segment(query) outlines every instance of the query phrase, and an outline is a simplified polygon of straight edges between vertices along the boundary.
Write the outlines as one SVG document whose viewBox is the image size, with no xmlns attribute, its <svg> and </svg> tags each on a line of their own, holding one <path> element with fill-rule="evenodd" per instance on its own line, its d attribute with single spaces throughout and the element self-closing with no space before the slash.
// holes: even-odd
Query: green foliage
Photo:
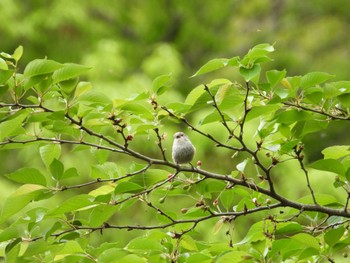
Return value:
<svg viewBox="0 0 350 263">
<path fill-rule="evenodd" d="M 271 44 L 259 44 L 248 51 L 246 55 L 211 60 L 198 70 L 193 77 L 219 70 L 230 70 L 239 77 L 232 79 L 214 79 L 209 83 L 201 84 L 189 91 L 183 103 L 168 102 L 163 104 L 161 99 L 171 94 L 173 75 L 158 76 L 147 90 L 140 91 L 129 98 L 112 97 L 96 91 L 89 82 L 81 81 L 81 77 L 88 72 L 89 68 L 78 64 L 62 63 L 47 59 L 37 59 L 28 63 L 22 74 L 17 64 L 22 55 L 23 47 L 17 48 L 13 54 L 0 53 L 0 151 L 16 151 L 20 157 L 29 152 L 32 162 L 6 174 L 6 178 L 16 186 L 16 190 L 8 195 L 2 205 L 0 241 L 0 255 L 10 262 L 276 262 L 284 261 L 319 262 L 326 259 L 330 261 L 348 252 L 350 241 L 348 234 L 350 189 L 350 151 L 347 145 L 333 145 L 322 150 L 324 157 L 309 164 L 305 158 L 303 141 L 307 135 L 323 130 L 334 121 L 348 122 L 350 118 L 348 100 L 350 94 L 349 81 L 329 82 L 335 76 L 322 72 L 311 72 L 301 76 L 288 76 L 287 70 L 264 69 L 275 49 Z M 167 136 L 179 122 L 192 130 L 191 137 L 202 160 L 197 162 L 197 167 L 187 165 L 178 166 L 169 160 L 166 148 L 171 144 Z M 314 183 L 327 177 L 332 176 L 332 192 L 325 192 Z M 203 153 L 207 143 L 223 162 L 214 162 Z M 197 122 L 190 117 L 199 116 Z M 299 189 L 291 193 L 289 188 Z"/>
</svg>

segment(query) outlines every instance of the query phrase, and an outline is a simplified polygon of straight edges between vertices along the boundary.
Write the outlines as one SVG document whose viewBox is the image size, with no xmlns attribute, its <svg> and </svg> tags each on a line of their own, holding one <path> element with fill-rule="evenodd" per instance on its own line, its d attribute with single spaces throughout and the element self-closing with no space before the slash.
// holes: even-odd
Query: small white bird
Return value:
<svg viewBox="0 0 350 263">
<path fill-rule="evenodd" d="M 196 150 L 194 146 L 186 135 L 182 132 L 176 132 L 174 135 L 174 140 L 172 150 L 172 157 L 173 161 L 177 164 L 181 164 L 190 163 L 192 160 L 194 156 Z"/>
</svg>

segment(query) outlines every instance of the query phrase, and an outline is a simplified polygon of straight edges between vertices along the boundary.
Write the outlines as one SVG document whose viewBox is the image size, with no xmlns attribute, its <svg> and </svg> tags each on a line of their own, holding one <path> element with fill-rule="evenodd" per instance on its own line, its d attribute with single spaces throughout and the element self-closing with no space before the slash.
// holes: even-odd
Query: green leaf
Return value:
<svg viewBox="0 0 350 263">
<path fill-rule="evenodd" d="M 310 113 L 304 111 L 300 111 L 296 109 L 290 109 L 292 110 L 288 110 L 281 112 L 277 113 L 275 117 L 274 118 L 278 123 L 282 123 L 291 124 L 295 122 L 299 122 L 299 121 L 311 119 L 312 117 Z"/>
<path fill-rule="evenodd" d="M 269 82 L 271 87 L 273 87 L 277 85 L 285 76 L 286 74 L 286 70 L 278 71 L 280 70 L 271 70 L 266 72 L 266 77 L 268 81 Z"/>
<path fill-rule="evenodd" d="M 0 84 L 5 84 L 8 79 L 13 75 L 14 71 L 15 70 L 1 70 L 0 68 Z M 6 87 L 2 87 L 0 91 L 0 95 L 6 91 L 7 91 Z"/>
<path fill-rule="evenodd" d="M 246 121 L 249 121 L 259 117 L 263 118 L 265 114 L 265 119 L 269 117 L 279 109 L 280 109 L 281 105 L 277 104 L 270 104 L 272 105 L 259 106 L 255 106 L 251 108 L 246 117 Z"/>
<path fill-rule="evenodd" d="M 200 125 L 204 125 L 210 123 L 219 121 L 222 122 L 222 118 L 220 114 L 215 110 L 213 112 L 205 116 L 204 117 L 204 118 L 200 120 L 198 124 Z M 229 117 L 225 114 L 224 115 L 226 121 L 231 121 Z"/>
<path fill-rule="evenodd" d="M 63 95 L 67 97 L 73 92 L 75 88 L 78 83 L 79 79 L 77 78 L 73 78 L 75 79 L 64 80 L 60 82 L 59 83 L 58 85 Z"/>
<path fill-rule="evenodd" d="M 15 240 L 6 245 L 5 252 L 5 258 L 7 263 L 14 263 L 18 262 L 18 257 L 20 250 L 21 238 L 16 238 Z"/>
<path fill-rule="evenodd" d="M 92 89 L 92 84 L 89 82 L 79 82 L 77 86 L 76 87 L 75 91 L 74 98 L 77 98 L 83 94 L 84 94 Z"/>
<path fill-rule="evenodd" d="M 117 260 L 112 262 L 116 263 L 143 263 L 150 262 L 148 257 L 148 259 L 147 259 L 144 257 L 139 256 L 134 254 L 130 254 L 122 257 L 117 257 Z M 107 262 L 109 262 L 108 260 Z"/>
<path fill-rule="evenodd" d="M 324 155 L 324 159 L 339 159 L 344 157 L 350 155 L 350 146 L 342 145 L 338 145 L 334 146 L 328 147 L 322 150 L 322 154 Z"/>
<path fill-rule="evenodd" d="M 320 249 L 319 241 L 316 238 L 309 234 L 305 233 L 300 233 L 295 235 L 289 238 L 293 239 L 291 240 L 295 240 L 307 246 L 307 247 L 311 247 L 316 249 Z"/>
<path fill-rule="evenodd" d="M 21 186 L 11 195 L 7 198 L 3 206 L 3 207 L 0 219 L 0 224 L 7 220 L 9 217 L 17 213 L 29 203 L 43 193 L 47 188 L 40 185 L 28 184 L 24 184 L 26 185 Z"/>
<path fill-rule="evenodd" d="M 333 247 L 340 239 L 343 235 L 345 231 L 344 227 L 342 226 L 341 226 L 337 228 L 333 228 L 327 231 L 324 236 L 325 242 L 331 247 Z"/>
<path fill-rule="evenodd" d="M 6 70 L 8 70 L 8 66 L 5 60 L 0 57 L 0 70 L 8 71 Z"/>
<path fill-rule="evenodd" d="M 348 93 L 344 94 L 342 94 L 338 96 L 337 97 L 337 98 L 343 106 L 347 107 L 348 109 L 350 106 L 350 94 Z"/>
<path fill-rule="evenodd" d="M 169 172 L 165 170 L 159 169 L 148 169 L 145 173 L 141 174 L 138 174 L 132 177 L 129 181 L 130 182 L 132 182 L 141 186 L 147 186 L 154 185 L 154 184 L 163 180 L 166 180 L 168 177 Z"/>
<path fill-rule="evenodd" d="M 92 209 L 88 222 L 91 227 L 98 227 L 102 225 L 103 223 L 108 221 L 115 213 L 119 208 L 118 206 L 103 204 L 101 204 L 96 207 Z"/>
<path fill-rule="evenodd" d="M 47 182 L 45 176 L 38 170 L 34 168 L 24 167 L 12 173 L 5 175 L 11 180 L 17 182 L 27 184 L 25 183 L 32 184 L 36 184 L 46 186 Z"/>
<path fill-rule="evenodd" d="M 213 262 L 212 257 L 208 255 L 203 254 L 203 251 L 202 251 L 198 253 L 191 253 L 191 255 L 187 258 L 186 259 L 186 263 L 209 263 Z"/>
<path fill-rule="evenodd" d="M 64 81 L 75 78 L 85 73 L 91 69 L 91 67 L 84 66 L 82 65 L 70 63 L 65 63 L 67 64 L 63 64 L 63 66 L 55 71 L 52 76 L 52 78 L 54 81 L 54 83 L 58 83 L 59 82 Z"/>
<path fill-rule="evenodd" d="M 232 209 L 234 199 L 235 195 L 235 191 L 231 189 L 229 189 L 222 192 L 219 198 L 220 203 L 224 206 L 227 211 L 231 211 Z"/>
<path fill-rule="evenodd" d="M 92 90 L 90 91 L 80 95 L 78 98 L 78 101 L 83 102 L 84 102 L 88 105 L 92 105 L 96 104 L 106 106 L 106 105 L 110 105 L 112 102 L 108 96 L 100 92 L 99 92 Z"/>
<path fill-rule="evenodd" d="M 200 75 L 217 70 L 218 69 L 225 67 L 228 65 L 229 59 L 223 58 L 217 58 L 209 61 L 204 65 L 193 75 L 190 77 L 194 77 Z"/>
<path fill-rule="evenodd" d="M 45 74 L 52 73 L 57 70 L 63 67 L 64 67 L 64 65 L 55 61 L 51 60 L 43 59 L 38 59 L 31 61 L 26 67 L 24 71 L 24 76 L 27 77 L 31 77 Z"/>
<path fill-rule="evenodd" d="M 288 235 L 293 233 L 300 232 L 302 231 L 302 227 L 299 223 L 295 222 L 287 222 L 283 223 L 278 223 L 276 231 L 276 234 L 281 235 Z"/>
<path fill-rule="evenodd" d="M 20 232 L 18 227 L 16 226 L 11 226 L 6 228 L 0 232 L 0 242 L 3 242 L 12 239 L 16 238 L 16 237 L 20 236 Z"/>
<path fill-rule="evenodd" d="M 52 144 L 47 144 L 44 146 L 40 147 L 39 151 L 40 153 L 41 158 L 47 168 L 49 168 L 54 159 L 59 159 L 61 152 L 61 145 L 56 143 L 50 143 Z"/>
<path fill-rule="evenodd" d="M 192 105 L 190 111 L 195 111 L 204 107 L 207 107 L 208 105 L 212 105 L 212 99 L 210 95 L 205 90 L 203 85 L 199 85 L 190 92 L 186 98 L 185 102 L 183 103 L 186 105 Z M 213 81 L 208 85 L 207 85 L 209 89 L 212 94 L 216 94 L 220 87 L 224 86 L 225 85 L 230 85 L 233 83 L 232 82 L 226 79 L 217 79 Z"/>
<path fill-rule="evenodd" d="M 154 117 L 150 109 L 139 103 L 135 102 L 129 102 L 121 107 L 122 110 L 131 112 L 132 113 L 138 116 L 140 116 L 146 119 L 150 120 L 154 120 Z"/>
<path fill-rule="evenodd" d="M 161 241 L 152 237 L 147 236 L 143 236 L 141 237 L 137 237 L 130 241 L 126 247 L 126 249 L 131 251 L 135 251 L 135 252 L 139 250 L 146 251 L 151 251 L 149 250 L 156 251 L 163 251 L 163 247 L 160 242 Z"/>
<path fill-rule="evenodd" d="M 239 242 L 234 244 L 234 246 L 238 246 L 243 244 L 255 242 L 265 240 L 265 237 L 263 231 L 263 222 L 261 221 L 262 222 L 258 222 L 252 225 L 248 231 L 248 232 L 244 238 L 244 239 Z"/>
<path fill-rule="evenodd" d="M 325 194 L 315 194 L 315 198 L 316 198 L 318 204 L 321 205 L 328 206 L 333 205 L 337 205 L 338 203 L 338 201 L 334 196 Z M 313 203 L 313 199 L 311 195 L 307 195 L 297 200 L 298 202 L 307 204 L 311 204 Z"/>
<path fill-rule="evenodd" d="M 76 168 L 74 167 L 70 167 L 72 168 L 67 169 L 64 173 L 61 179 L 66 179 L 70 178 L 79 177 L 79 174 Z"/>
<path fill-rule="evenodd" d="M 180 246 L 186 250 L 191 251 L 198 251 L 198 246 L 197 248 L 196 242 L 193 238 L 188 235 L 184 235 L 181 240 L 180 242 Z"/>
<path fill-rule="evenodd" d="M 71 240 L 65 243 L 64 244 L 61 250 L 56 253 L 56 255 L 66 255 L 64 256 L 78 253 L 84 253 L 84 251 L 78 242 L 74 240 Z M 62 258 L 63 257 L 58 257 L 56 256 L 55 259 L 56 260 L 58 260 Z"/>
<path fill-rule="evenodd" d="M 19 45 L 21 46 L 18 46 L 12 55 L 12 58 L 17 62 L 19 61 L 23 54 L 23 46 Z"/>
<path fill-rule="evenodd" d="M 104 162 L 103 164 L 99 165 L 93 165 L 91 168 L 91 172 L 90 176 L 97 179 L 97 178 L 106 179 L 115 178 L 118 173 L 118 169 L 119 169 L 116 163 L 112 162 Z"/>
<path fill-rule="evenodd" d="M 336 76 L 323 72 L 311 72 L 303 76 L 302 77 L 300 83 L 301 88 L 303 89 L 307 89 L 311 87 L 315 86 L 324 82 L 335 77 Z"/>
<path fill-rule="evenodd" d="M 142 187 L 138 184 L 131 182 L 119 182 L 116 187 L 114 192 L 115 194 L 126 193 L 135 193 L 141 191 L 139 190 L 143 190 L 143 187 Z"/>
<path fill-rule="evenodd" d="M 64 165 L 60 161 L 55 158 L 54 159 L 50 165 L 50 169 L 51 175 L 52 175 L 54 179 L 59 180 L 62 178 L 64 171 Z"/>
<path fill-rule="evenodd" d="M 301 121 L 296 124 L 293 128 L 292 131 L 297 138 L 305 136 L 307 134 L 319 131 L 324 129 L 328 126 L 328 122 L 324 121 L 316 120 L 308 120 L 304 121 Z"/>
<path fill-rule="evenodd" d="M 326 171 L 335 173 L 340 175 L 345 176 L 345 169 L 341 162 L 337 160 L 333 159 L 321 159 L 323 160 L 319 160 L 310 165 L 311 168 L 318 170 Z"/>
<path fill-rule="evenodd" d="M 153 80 L 152 87 L 153 92 L 157 94 L 158 95 L 160 95 L 165 92 L 165 89 L 162 87 L 165 87 L 167 82 L 171 79 L 171 74 L 167 74 L 169 75 L 163 75 L 159 76 Z"/>
<path fill-rule="evenodd" d="M 243 77 L 246 82 L 248 82 L 259 75 L 261 70 L 261 66 L 258 64 L 253 64 L 255 65 L 251 68 L 240 67 L 239 69 L 240 73 Z"/>
<path fill-rule="evenodd" d="M 244 67 L 249 68 L 250 68 L 255 64 L 271 60 L 267 55 L 272 52 L 274 51 L 274 47 L 272 45 L 268 44 L 264 43 L 266 44 L 259 44 L 255 46 L 251 49 L 248 52 L 241 61 L 241 63 Z"/>
<path fill-rule="evenodd" d="M 55 208 L 51 210 L 47 213 L 47 216 L 58 216 L 67 213 L 73 212 L 83 208 L 89 208 L 94 204 L 93 199 L 95 199 L 91 196 L 86 194 L 80 194 L 82 195 L 77 195 L 72 197 L 65 201 L 56 208 Z"/>
<path fill-rule="evenodd" d="M 228 252 L 225 251 L 218 257 L 217 261 L 214 262 L 219 263 L 240 263 L 245 261 L 246 260 L 244 259 L 249 257 L 249 255 L 247 252 L 241 251 L 232 251 Z"/>
<path fill-rule="evenodd" d="M 6 120 L 3 120 L 0 124 L 0 140 L 2 140 L 7 137 L 21 134 L 25 133 L 25 131 L 22 127 L 22 125 L 24 121 L 27 117 L 29 113 L 26 111 L 23 111 L 23 110 Z"/>
</svg>

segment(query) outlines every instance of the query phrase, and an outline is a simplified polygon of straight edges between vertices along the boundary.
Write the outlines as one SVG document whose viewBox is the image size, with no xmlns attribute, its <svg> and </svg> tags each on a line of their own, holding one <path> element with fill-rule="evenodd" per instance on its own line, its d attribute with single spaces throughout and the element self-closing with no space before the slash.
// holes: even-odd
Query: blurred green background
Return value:
<svg viewBox="0 0 350 263">
<path fill-rule="evenodd" d="M 61 62 L 70 62 L 79 63 L 93 67 L 86 79 L 92 82 L 94 88 L 103 92 L 114 98 L 124 98 L 150 88 L 153 79 L 159 75 L 171 73 L 173 77 L 173 87 L 161 102 L 183 101 L 187 93 L 198 84 L 209 82 L 215 78 L 223 77 L 232 79 L 232 72 L 226 70 L 213 73 L 204 77 L 190 78 L 200 66 L 209 60 L 218 57 L 231 57 L 245 54 L 249 48 L 260 43 L 274 43 L 276 51 L 272 56 L 275 60 L 267 65 L 278 70 L 287 69 L 288 75 L 306 74 L 311 71 L 324 71 L 336 75 L 338 80 L 349 80 L 350 42 L 349 26 L 350 22 L 350 0 L 310 0 L 306 1 L 284 0 L 233 0 L 229 1 L 189 0 L 114 0 L 52 0 L 48 1 L 36 0 L 0 0 L 0 51 L 10 53 L 21 44 L 24 48 L 24 54 L 20 64 L 23 69 L 28 62 L 36 58 L 47 58 Z M 23 151 L 1 151 L 0 181 L 1 189 L 0 197 L 2 201 L 16 186 L 3 178 L 3 174 L 13 171 L 24 165 L 42 165 L 39 155 L 33 155 L 30 147 Z M 348 127 L 341 123 L 334 123 L 330 128 L 312 136 L 305 141 L 308 160 L 314 160 L 320 157 L 320 150 L 327 146 L 349 142 Z M 210 160 L 213 165 L 207 164 L 202 168 L 212 168 L 219 172 L 227 172 L 226 164 L 234 167 L 230 158 L 223 160 L 225 152 L 219 153 L 212 151 L 213 144 L 191 135 L 194 143 L 203 149 L 196 158 Z M 81 158 L 85 158 L 86 162 L 92 157 L 75 152 L 62 157 L 68 168 Z M 171 122 L 168 132 L 166 147 L 170 149 L 172 133 L 182 127 Z M 190 116 L 194 123 L 200 119 L 198 115 Z M 334 178 L 329 175 L 329 181 L 324 181 L 325 188 Z M 283 190 L 292 191 L 286 183 Z M 222 167 L 214 167 L 218 160 Z M 143 152 L 148 152 L 139 145 Z M 318 183 L 318 188 L 324 187 Z M 213 127 L 206 128 L 213 131 Z"/>
</svg>

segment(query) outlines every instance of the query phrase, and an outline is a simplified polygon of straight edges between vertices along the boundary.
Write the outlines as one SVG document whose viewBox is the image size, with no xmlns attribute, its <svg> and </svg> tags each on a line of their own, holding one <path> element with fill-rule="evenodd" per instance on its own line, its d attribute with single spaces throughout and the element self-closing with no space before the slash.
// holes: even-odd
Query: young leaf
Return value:
<svg viewBox="0 0 350 263">
<path fill-rule="evenodd" d="M 4 71 L 8 70 L 8 66 L 5 60 L 0 57 L 0 70 L 6 70 Z"/>
<path fill-rule="evenodd" d="M 165 92 L 165 89 L 162 88 L 165 87 L 166 83 L 170 80 L 171 76 L 171 74 L 167 74 L 169 75 L 163 75 L 159 76 L 153 80 L 152 87 L 153 93 L 154 91 L 157 95 L 161 95 L 161 93 Z"/>
<path fill-rule="evenodd" d="M 31 61 L 26 67 L 24 71 L 24 76 L 26 77 L 30 77 L 51 73 L 63 67 L 64 67 L 64 65 L 55 61 L 51 60 L 43 59 L 38 59 Z"/>
<path fill-rule="evenodd" d="M 340 239 L 343 235 L 345 231 L 344 227 L 340 226 L 341 227 L 335 228 L 328 230 L 324 236 L 325 242 L 331 247 L 333 247 Z"/>
<path fill-rule="evenodd" d="M 21 46 L 18 46 L 12 55 L 12 58 L 17 62 L 19 61 L 23 54 L 23 46 L 19 45 Z"/>
<path fill-rule="evenodd" d="M 79 82 L 77 86 L 76 87 L 74 95 L 74 98 L 76 98 L 85 93 L 91 90 L 92 88 L 92 86 L 90 82 Z"/>
<path fill-rule="evenodd" d="M 311 168 L 318 170 L 326 171 L 335 173 L 340 175 L 345 176 L 345 169 L 341 162 L 337 161 L 339 160 L 331 159 L 321 159 L 323 160 L 319 160 L 310 165 Z"/>
<path fill-rule="evenodd" d="M 38 170 L 34 168 L 24 167 L 12 173 L 6 175 L 8 178 L 16 182 L 22 183 L 27 184 L 25 183 L 32 184 L 36 184 L 46 186 L 47 182 L 45 176 Z"/>
<path fill-rule="evenodd" d="M 3 207 L 0 219 L 0 224 L 7 220 L 9 217 L 17 213 L 23 208 L 30 202 L 43 193 L 47 188 L 40 185 L 28 184 L 24 184 L 26 185 L 21 186 L 11 195 L 7 198 L 3 206 Z"/>
<path fill-rule="evenodd" d="M 52 76 L 52 78 L 54 81 L 54 83 L 58 83 L 59 82 L 64 81 L 75 78 L 85 73 L 92 68 L 85 66 L 77 64 L 69 63 L 66 64 L 63 64 L 63 66 L 55 71 Z"/>
<path fill-rule="evenodd" d="M 302 77 L 300 83 L 300 85 L 302 89 L 306 89 L 322 83 L 326 81 L 335 77 L 336 76 L 327 73 L 321 72 L 310 72 Z"/>
<path fill-rule="evenodd" d="M 268 81 L 269 82 L 271 87 L 273 87 L 277 85 L 285 76 L 286 74 L 286 70 L 278 71 L 280 70 L 271 70 L 266 72 L 266 77 Z"/>
<path fill-rule="evenodd" d="M 21 134 L 25 133 L 25 131 L 22 127 L 22 125 L 24 121 L 27 117 L 29 113 L 26 111 L 19 111 L 18 113 L 8 119 L 4 120 L 0 123 L 0 140 L 2 140 L 7 137 Z"/>
<path fill-rule="evenodd" d="M 322 154 L 324 155 L 324 159 L 339 159 L 350 155 L 350 146 L 346 145 L 337 145 L 329 147 L 328 147 L 322 150 Z"/>
<path fill-rule="evenodd" d="M 52 144 L 47 144 L 44 146 L 40 147 L 39 151 L 40 153 L 41 158 L 47 168 L 49 168 L 54 159 L 58 159 L 60 157 L 61 151 L 61 146 L 60 144 L 50 143 Z"/>
<path fill-rule="evenodd" d="M 320 247 L 319 243 L 317 239 L 311 235 L 306 233 L 300 233 L 291 237 L 291 239 L 295 240 L 307 246 L 307 247 L 311 247 L 316 249 L 320 249 Z"/>
<path fill-rule="evenodd" d="M 49 216 L 59 216 L 65 213 L 73 212 L 83 208 L 89 208 L 94 204 L 93 201 L 94 198 L 92 196 L 85 194 L 80 194 L 82 195 L 77 195 L 72 197 L 65 201 L 56 208 L 55 208 L 51 210 L 46 214 Z"/>
<path fill-rule="evenodd" d="M 200 75 L 217 70 L 218 69 L 222 68 L 227 66 L 230 60 L 225 58 L 217 58 L 209 61 L 204 65 L 193 75 L 190 77 L 194 77 Z M 233 63 L 233 62 L 231 59 L 231 63 Z"/>
<path fill-rule="evenodd" d="M 64 165 L 60 161 L 55 158 L 50 165 L 50 170 L 51 174 L 55 180 L 60 180 L 62 178 L 64 171 Z"/>
<path fill-rule="evenodd" d="M 131 182 L 119 182 L 116 187 L 114 192 L 115 194 L 128 193 L 133 193 L 138 192 L 144 188 L 140 186 L 141 185 Z"/>
<path fill-rule="evenodd" d="M 261 70 L 261 66 L 259 64 L 255 64 L 252 68 L 240 67 L 239 69 L 240 73 L 243 77 L 246 82 L 248 82 L 259 75 Z"/>
</svg>

